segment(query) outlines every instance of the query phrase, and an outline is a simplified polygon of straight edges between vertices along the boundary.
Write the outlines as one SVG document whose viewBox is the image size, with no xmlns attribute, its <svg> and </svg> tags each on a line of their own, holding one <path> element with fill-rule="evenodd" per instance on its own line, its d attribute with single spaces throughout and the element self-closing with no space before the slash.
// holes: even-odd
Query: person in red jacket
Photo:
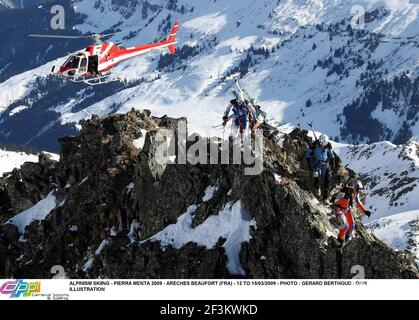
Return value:
<svg viewBox="0 0 419 320">
<path fill-rule="evenodd" d="M 352 180 L 344 187 L 336 197 L 333 203 L 333 209 L 338 219 L 340 224 L 339 229 L 338 240 L 341 246 L 344 246 L 345 241 L 349 241 L 352 235 L 355 228 L 355 224 L 352 209 L 355 204 L 365 215 L 369 217 L 371 216 L 371 212 L 367 210 L 360 200 L 360 193 L 363 189 L 363 186 L 361 182 L 357 180 Z"/>
</svg>

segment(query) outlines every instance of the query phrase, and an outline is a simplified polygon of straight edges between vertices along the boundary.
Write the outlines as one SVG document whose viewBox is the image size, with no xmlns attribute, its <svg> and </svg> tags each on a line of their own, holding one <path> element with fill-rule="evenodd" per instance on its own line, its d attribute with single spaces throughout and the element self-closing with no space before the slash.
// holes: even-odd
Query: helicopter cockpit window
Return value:
<svg viewBox="0 0 419 320">
<path fill-rule="evenodd" d="M 79 66 L 79 62 L 80 58 L 77 56 L 71 56 L 67 61 L 64 66 L 70 68 L 78 68 Z"/>
</svg>

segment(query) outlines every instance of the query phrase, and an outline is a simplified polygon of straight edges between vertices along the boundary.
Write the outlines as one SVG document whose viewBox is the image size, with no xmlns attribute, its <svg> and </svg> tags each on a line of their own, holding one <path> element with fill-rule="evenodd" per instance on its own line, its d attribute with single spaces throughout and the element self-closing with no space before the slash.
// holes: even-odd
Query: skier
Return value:
<svg viewBox="0 0 419 320">
<path fill-rule="evenodd" d="M 332 147 L 327 136 L 323 134 L 307 151 L 305 155 L 309 167 L 313 173 L 314 181 L 315 193 L 318 198 L 322 197 L 324 204 L 329 205 L 330 203 L 328 199 L 329 197 L 330 175 L 330 162 L 332 165 L 332 171 L 334 171 L 334 156 L 332 151 Z M 321 181 L 323 181 L 323 191 L 321 188 Z"/>
<path fill-rule="evenodd" d="M 363 184 L 359 180 L 353 179 L 346 184 L 342 190 L 338 193 L 333 201 L 333 210 L 335 214 L 338 219 L 340 224 L 339 229 L 338 240 L 341 247 L 347 242 L 349 241 L 351 237 L 356 226 L 354 221 L 353 214 L 351 210 L 354 204 L 368 217 L 371 217 L 371 212 L 367 210 L 360 200 L 360 193 L 363 189 Z"/>
<path fill-rule="evenodd" d="M 223 124 L 224 128 L 227 125 L 228 121 L 232 120 L 231 132 L 228 139 L 232 140 L 240 135 L 244 141 L 247 137 L 248 127 L 248 120 L 250 116 L 250 113 L 248 108 L 244 102 L 240 102 L 236 99 L 232 99 L 224 114 L 223 119 Z M 230 116 L 231 111 L 234 113 Z"/>
</svg>

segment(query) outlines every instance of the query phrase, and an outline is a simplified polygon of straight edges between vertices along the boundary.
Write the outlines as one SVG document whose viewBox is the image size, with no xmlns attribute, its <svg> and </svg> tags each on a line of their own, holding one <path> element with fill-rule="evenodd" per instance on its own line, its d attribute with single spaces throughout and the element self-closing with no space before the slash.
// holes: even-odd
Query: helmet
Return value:
<svg viewBox="0 0 419 320">
<path fill-rule="evenodd" d="M 320 144 L 323 148 L 324 147 L 328 145 L 330 141 L 327 135 L 322 134 L 319 139 Z"/>
<path fill-rule="evenodd" d="M 256 98 L 252 98 L 251 100 L 251 104 L 254 106 L 258 105 L 257 104 L 257 99 Z"/>
<path fill-rule="evenodd" d="M 360 181 L 356 179 L 352 179 L 349 183 L 349 187 L 357 191 L 361 191 L 365 188 L 364 187 L 361 181 Z"/>
</svg>

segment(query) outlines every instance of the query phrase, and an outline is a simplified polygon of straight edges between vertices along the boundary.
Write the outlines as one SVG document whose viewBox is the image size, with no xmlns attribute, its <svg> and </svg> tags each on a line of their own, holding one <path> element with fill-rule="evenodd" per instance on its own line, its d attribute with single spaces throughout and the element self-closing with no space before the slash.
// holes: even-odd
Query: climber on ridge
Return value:
<svg viewBox="0 0 419 320">
<path fill-rule="evenodd" d="M 244 142 L 247 138 L 248 132 L 248 125 L 249 121 L 252 117 L 251 113 L 245 101 L 240 101 L 237 99 L 233 99 L 228 106 L 224 114 L 223 119 L 223 124 L 224 128 L 227 125 L 228 121 L 232 120 L 231 132 L 228 139 L 232 140 L 240 136 Z M 232 116 L 229 115 L 232 110 Z"/>
<path fill-rule="evenodd" d="M 330 142 L 328 136 L 322 134 L 319 139 L 315 141 L 313 145 L 306 151 L 305 157 L 307 160 L 308 165 L 311 171 L 313 172 L 314 180 L 315 193 L 317 197 L 321 198 L 326 205 L 330 205 L 329 198 L 330 175 L 330 164 L 332 165 L 332 169 L 334 169 L 334 160 L 335 160 Z M 321 181 L 323 184 L 323 188 L 321 188 Z"/>
<path fill-rule="evenodd" d="M 351 237 L 356 226 L 354 221 L 353 214 L 351 210 L 354 204 L 368 217 L 371 217 L 371 212 L 367 210 L 360 200 L 360 193 L 363 189 L 363 183 L 355 179 L 352 179 L 342 188 L 339 194 L 337 194 L 333 202 L 332 207 L 335 214 L 338 219 L 340 225 L 339 228 L 338 240 L 341 247 L 347 242 L 349 241 Z"/>
</svg>

